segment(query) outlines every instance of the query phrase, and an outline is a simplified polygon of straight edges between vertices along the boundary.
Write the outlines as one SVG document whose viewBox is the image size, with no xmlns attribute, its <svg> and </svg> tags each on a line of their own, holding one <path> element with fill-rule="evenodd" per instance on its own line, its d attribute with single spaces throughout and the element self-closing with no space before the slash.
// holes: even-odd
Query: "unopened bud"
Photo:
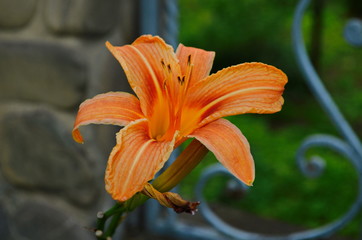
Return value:
<svg viewBox="0 0 362 240">
<path fill-rule="evenodd" d="M 101 211 L 100 210 L 97 214 L 97 218 L 100 219 L 102 219 L 104 217 L 104 213 Z"/>
<path fill-rule="evenodd" d="M 142 192 L 144 194 L 149 197 L 157 200 L 160 204 L 169 208 L 173 208 L 176 213 L 180 213 L 185 212 L 194 215 L 197 210 L 197 206 L 201 203 L 199 202 L 192 202 L 182 199 L 180 195 L 176 193 L 168 192 L 162 193 L 158 191 L 150 184 L 146 184 Z"/>
<path fill-rule="evenodd" d="M 96 229 L 95 234 L 97 237 L 101 237 L 103 235 L 103 231 L 99 230 L 97 230 Z"/>
</svg>

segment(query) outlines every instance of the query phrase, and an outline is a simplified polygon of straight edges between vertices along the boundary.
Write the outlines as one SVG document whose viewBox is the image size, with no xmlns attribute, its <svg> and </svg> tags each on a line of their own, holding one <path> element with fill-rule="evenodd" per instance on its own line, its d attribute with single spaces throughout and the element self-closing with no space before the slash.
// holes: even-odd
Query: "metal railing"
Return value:
<svg viewBox="0 0 362 240">
<path fill-rule="evenodd" d="M 258 240 L 262 239 L 273 240 L 290 240 L 313 239 L 323 238 L 333 235 L 353 219 L 353 218 L 360 210 L 362 202 L 362 146 L 359 139 L 341 113 L 323 84 L 311 63 L 306 51 L 302 33 L 302 20 L 306 10 L 310 4 L 310 0 L 301 0 L 296 7 L 292 29 L 293 46 L 298 64 L 310 89 L 319 103 L 326 113 L 341 135 L 341 138 L 328 135 L 314 135 L 306 138 L 298 150 L 296 156 L 297 163 L 302 173 L 308 177 L 314 177 L 320 175 L 326 164 L 322 158 L 318 157 L 306 158 L 305 154 L 308 149 L 316 147 L 323 147 L 331 149 L 338 153 L 351 162 L 357 172 L 358 178 L 358 183 L 357 196 L 354 202 L 346 213 L 338 219 L 323 226 L 308 230 L 282 235 L 269 235 L 256 233 L 243 230 L 232 226 L 225 222 L 220 218 L 211 209 L 204 198 L 202 193 L 208 181 L 217 175 L 226 175 L 233 179 L 230 173 L 219 164 L 212 165 L 204 170 L 199 181 L 195 187 L 195 192 L 196 198 L 202 202 L 199 208 L 199 212 L 210 225 L 205 227 L 188 225 L 180 221 L 176 214 L 170 210 L 165 214 L 163 209 L 156 203 L 149 200 L 146 215 L 146 225 L 149 231 L 158 234 L 173 236 L 182 239 L 213 240 L 233 239 L 242 240 Z M 167 7 L 163 16 L 169 24 L 166 25 L 163 34 L 167 39 L 175 47 L 177 40 L 177 25 L 175 16 L 177 16 L 177 1 L 173 0 L 166 0 Z M 351 44 L 355 46 L 362 46 L 362 22 L 357 19 L 352 19 L 347 23 L 344 33 L 346 40 Z M 241 182 L 239 187 L 244 187 Z"/>
</svg>

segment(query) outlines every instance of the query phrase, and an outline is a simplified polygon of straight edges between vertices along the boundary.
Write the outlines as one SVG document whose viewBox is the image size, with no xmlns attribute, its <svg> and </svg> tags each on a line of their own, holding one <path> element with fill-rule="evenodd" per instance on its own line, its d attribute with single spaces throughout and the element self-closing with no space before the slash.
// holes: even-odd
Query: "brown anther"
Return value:
<svg viewBox="0 0 362 240">
<path fill-rule="evenodd" d="M 166 89 L 167 85 L 167 81 L 165 79 L 163 83 L 163 88 Z"/>
<path fill-rule="evenodd" d="M 161 59 L 161 64 L 164 69 L 166 68 L 165 64 L 163 59 Z"/>
<path fill-rule="evenodd" d="M 187 64 L 190 65 L 191 65 L 191 55 L 188 55 L 188 57 Z"/>
<path fill-rule="evenodd" d="M 178 81 L 180 85 L 183 85 L 185 81 L 185 76 L 182 76 L 182 78 L 179 76 L 177 76 Z"/>
<path fill-rule="evenodd" d="M 171 73 L 172 72 L 170 64 L 168 64 L 167 67 L 169 73 Z"/>
</svg>

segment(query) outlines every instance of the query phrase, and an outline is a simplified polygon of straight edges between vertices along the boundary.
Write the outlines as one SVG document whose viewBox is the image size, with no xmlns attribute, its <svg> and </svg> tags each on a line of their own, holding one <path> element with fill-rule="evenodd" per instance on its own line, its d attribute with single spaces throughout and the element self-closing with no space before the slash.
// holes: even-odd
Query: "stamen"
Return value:
<svg viewBox="0 0 362 240">
<path fill-rule="evenodd" d="M 188 55 L 188 61 L 187 62 L 188 66 L 191 65 L 191 55 Z"/>
<path fill-rule="evenodd" d="M 178 81 L 181 86 L 184 84 L 185 80 L 185 76 L 179 77 L 181 76 L 177 76 Z"/>
<path fill-rule="evenodd" d="M 168 83 L 166 82 L 170 81 L 170 79 L 171 67 L 169 63 L 168 65 L 167 63 L 167 68 L 166 65 L 164 61 L 164 59 L 161 59 L 161 63 L 163 70 L 164 68 L 165 78 L 163 82 L 163 86 L 164 90 L 167 90 Z M 166 68 L 168 69 L 166 71 Z"/>
<path fill-rule="evenodd" d="M 167 81 L 165 79 L 163 83 L 163 88 L 166 89 L 167 85 Z"/>
<path fill-rule="evenodd" d="M 189 84 L 189 82 L 191 78 L 193 68 L 193 64 L 191 62 L 191 55 L 192 54 L 188 55 L 187 66 L 185 75 L 184 75 L 182 80 L 183 84 L 185 81 L 185 91 L 184 93 L 185 95 Z"/>
<path fill-rule="evenodd" d="M 190 65 L 190 68 L 188 77 L 188 81 L 191 79 L 193 70 L 193 65 Z"/>
</svg>

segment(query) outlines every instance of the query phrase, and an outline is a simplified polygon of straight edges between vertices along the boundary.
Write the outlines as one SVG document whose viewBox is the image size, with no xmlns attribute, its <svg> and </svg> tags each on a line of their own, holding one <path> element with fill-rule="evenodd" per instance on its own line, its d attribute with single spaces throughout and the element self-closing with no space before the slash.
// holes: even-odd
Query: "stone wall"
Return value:
<svg viewBox="0 0 362 240">
<path fill-rule="evenodd" d="M 94 225 L 96 212 L 110 203 L 110 199 L 105 192 L 103 178 L 107 155 L 113 145 L 115 129 L 108 127 L 91 127 L 82 129 L 87 143 L 83 145 L 76 144 L 72 139 L 71 132 L 78 105 L 84 100 L 97 94 L 113 90 L 128 90 L 128 85 L 121 69 L 104 45 L 107 40 L 116 45 L 122 45 L 135 39 L 137 32 L 134 0 L 0 0 L 0 194 L 0 240 L 31 240 L 36 239 L 53 240 L 92 239 L 91 231 L 86 228 Z"/>
</svg>

